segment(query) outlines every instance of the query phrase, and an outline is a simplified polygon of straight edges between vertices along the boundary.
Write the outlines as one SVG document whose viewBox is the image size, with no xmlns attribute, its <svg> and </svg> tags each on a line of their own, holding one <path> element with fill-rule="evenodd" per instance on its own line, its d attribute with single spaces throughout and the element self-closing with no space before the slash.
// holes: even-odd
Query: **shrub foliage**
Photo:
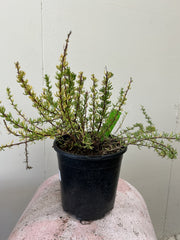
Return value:
<svg viewBox="0 0 180 240">
<path fill-rule="evenodd" d="M 17 113 L 18 117 L 14 117 L 12 113 L 7 111 L 0 101 L 0 116 L 3 120 L 5 127 L 9 133 L 17 137 L 19 141 L 6 144 L 0 146 L 0 150 L 23 144 L 25 145 L 26 161 L 26 167 L 31 168 L 28 164 L 28 159 L 27 144 L 48 138 L 58 139 L 62 149 L 71 152 L 78 154 L 108 154 L 118 151 L 123 147 L 130 145 L 135 145 L 139 148 L 143 147 L 152 148 L 162 157 L 166 156 L 172 159 L 177 157 L 177 152 L 172 143 L 174 141 L 180 141 L 180 135 L 173 133 L 159 133 L 143 106 L 141 106 L 141 110 L 146 120 L 147 124 L 137 123 L 124 129 L 122 127 L 128 112 L 123 111 L 127 100 L 127 96 L 132 84 L 131 78 L 126 89 L 121 88 L 118 99 L 115 103 L 111 103 L 112 87 L 111 79 L 114 75 L 106 69 L 101 84 L 93 73 L 91 77 L 92 84 L 88 92 L 85 88 L 85 82 L 86 78 L 82 72 L 76 75 L 71 69 L 67 61 L 68 46 L 71 33 L 70 31 L 66 40 L 65 46 L 58 65 L 55 79 L 56 92 L 52 92 L 52 83 L 49 76 L 45 74 L 45 85 L 40 96 L 36 94 L 25 75 L 25 73 L 21 68 L 19 62 L 15 62 L 15 66 L 17 71 L 17 82 L 23 90 L 25 95 L 31 100 L 33 108 L 37 110 L 38 114 L 37 118 L 29 118 L 18 106 L 15 102 L 12 94 L 10 88 L 7 88 L 7 94 L 9 101 L 13 108 Z M 110 134 L 116 124 L 116 133 L 112 135 Z M 61 139 L 64 135 L 68 136 L 65 141 Z"/>
</svg>

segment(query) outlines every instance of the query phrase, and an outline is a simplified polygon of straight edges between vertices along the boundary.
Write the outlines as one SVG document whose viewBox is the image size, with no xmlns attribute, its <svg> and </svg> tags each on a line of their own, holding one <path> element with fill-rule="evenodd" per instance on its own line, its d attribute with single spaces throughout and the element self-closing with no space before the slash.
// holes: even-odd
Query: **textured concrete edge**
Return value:
<svg viewBox="0 0 180 240">
<path fill-rule="evenodd" d="M 44 181 L 41 183 L 40 184 L 36 191 L 35 192 L 32 198 L 25 209 L 24 210 L 18 221 L 14 227 L 11 233 L 8 238 L 9 239 L 11 239 L 14 234 L 19 228 L 19 223 L 22 222 L 28 211 L 34 203 L 35 200 L 39 198 L 38 197 L 42 194 L 41 193 L 45 187 L 46 189 L 48 185 L 49 185 L 56 180 L 57 176 L 57 175 L 58 174 L 54 175 L 48 178 Z"/>
<path fill-rule="evenodd" d="M 138 239 L 155 240 L 156 238 L 147 207 L 141 194 L 130 184 L 126 181 L 119 179 L 116 202 L 116 210 L 109 213 L 106 217 L 99 221 L 93 222 L 88 226 L 83 226 L 78 222 L 74 220 L 62 211 L 62 209 L 57 202 L 60 196 L 56 189 L 59 184 L 58 175 L 54 175 L 42 183 L 35 193 L 33 198 L 28 205 L 8 239 L 21 239 L 33 240 L 42 239 L 42 235 L 45 240 L 51 239 L 51 237 L 57 235 L 54 239 L 59 239 L 59 235 L 62 239 L 81 238 L 82 234 L 85 238 L 90 236 L 89 240 L 94 239 L 100 240 L 103 239 L 120 239 L 116 236 L 125 236 L 121 239 Z M 52 192 L 55 198 L 49 200 L 49 202 L 46 201 L 46 205 L 44 207 L 44 201 L 49 193 Z M 55 203 L 52 205 L 48 203 L 51 201 Z M 96 238 L 96 234 L 100 234 L 98 238 Z M 63 216 L 61 219 L 57 216 Z M 52 210 L 52 206 L 56 206 Z M 146 233 L 149 238 L 146 238 Z M 36 217 L 33 216 L 37 213 Z"/>
</svg>

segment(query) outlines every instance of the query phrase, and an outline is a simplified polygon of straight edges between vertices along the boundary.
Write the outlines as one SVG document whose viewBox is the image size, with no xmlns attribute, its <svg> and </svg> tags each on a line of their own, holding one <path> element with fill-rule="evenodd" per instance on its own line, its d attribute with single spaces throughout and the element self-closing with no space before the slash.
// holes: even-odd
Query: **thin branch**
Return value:
<svg viewBox="0 0 180 240">
<path fill-rule="evenodd" d="M 33 168 L 29 165 L 28 152 L 28 144 L 27 139 L 26 137 L 25 144 L 25 157 L 26 169 L 31 169 Z"/>
<path fill-rule="evenodd" d="M 108 72 L 106 69 L 105 76 L 105 81 L 104 83 L 105 87 L 103 93 L 103 94 L 105 97 L 104 101 L 103 99 L 103 104 L 101 116 L 99 124 L 97 131 L 98 132 L 99 132 L 103 121 L 106 110 L 107 103 L 108 91 L 108 82 L 109 78 L 108 76 Z"/>
<path fill-rule="evenodd" d="M 25 94 L 29 96 L 31 100 L 34 104 L 34 107 L 39 111 L 40 115 L 42 115 L 44 119 L 48 119 L 48 118 L 44 113 L 43 111 L 45 111 L 46 112 L 49 114 L 51 114 L 55 115 L 55 113 L 51 111 L 44 106 L 42 102 L 40 104 L 40 101 L 34 92 L 34 90 L 32 93 L 32 87 L 28 84 L 28 80 L 24 80 L 25 72 L 21 71 L 20 68 L 19 62 L 16 62 L 15 65 L 17 70 L 18 78 L 18 83 L 21 83 L 21 87 L 25 90 Z M 53 123 L 49 121 L 49 122 L 53 127 L 54 125 Z M 42 108 L 44 110 L 42 111 L 41 108 Z"/>
<path fill-rule="evenodd" d="M 120 104 L 118 108 L 118 109 L 120 112 L 123 105 L 124 105 L 127 99 L 127 95 L 131 87 L 132 82 L 133 82 L 132 78 L 131 77 L 127 88 L 124 94 L 122 99 L 120 100 Z"/>
<path fill-rule="evenodd" d="M 66 44 L 64 48 L 64 50 L 61 61 L 62 64 L 60 68 L 59 66 L 58 68 L 62 74 L 63 70 L 64 72 L 65 65 L 65 61 L 67 54 L 67 52 L 69 41 L 70 36 L 72 32 L 70 31 L 68 35 L 66 40 Z M 63 105 L 62 92 L 62 76 L 58 77 L 60 78 L 56 78 L 59 80 L 59 96 L 61 108 L 62 112 L 65 113 L 65 110 Z"/>
<path fill-rule="evenodd" d="M 9 88 L 7 89 L 8 99 L 10 100 L 11 104 L 18 114 L 18 115 L 24 119 L 24 121 L 31 125 L 33 124 L 25 117 L 25 116 L 22 112 L 22 111 L 18 109 L 16 104 L 14 102 L 12 98 L 12 96 Z M 43 129 L 37 126 L 37 125 L 35 126 L 38 130 L 42 131 Z"/>
<path fill-rule="evenodd" d="M 28 140 L 15 143 L 8 144 L 0 146 L 0 150 L 2 150 L 6 148 L 10 148 L 16 146 L 22 145 L 27 143 L 37 141 L 34 139 L 30 139 L 32 140 Z"/>
<path fill-rule="evenodd" d="M 21 137 L 19 136 L 22 136 L 18 134 L 10 129 L 7 124 L 5 120 L 3 119 L 4 124 L 8 132 L 14 135 L 15 136 Z"/>
</svg>

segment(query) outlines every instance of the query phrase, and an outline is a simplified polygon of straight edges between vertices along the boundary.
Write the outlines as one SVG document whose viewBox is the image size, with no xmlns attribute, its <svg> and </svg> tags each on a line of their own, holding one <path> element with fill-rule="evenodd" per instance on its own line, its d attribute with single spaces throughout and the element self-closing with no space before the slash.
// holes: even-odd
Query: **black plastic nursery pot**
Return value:
<svg viewBox="0 0 180 240">
<path fill-rule="evenodd" d="M 123 154 L 126 152 L 127 148 L 124 148 L 120 151 L 116 153 L 102 156 L 75 155 L 61 150 L 58 146 L 57 140 L 55 140 L 53 146 L 57 153 L 58 159 L 59 168 L 61 177 L 60 186 L 61 184 L 61 192 L 62 204 L 64 211 L 68 212 L 69 214 L 74 215 L 77 219 L 87 221 L 96 220 L 104 217 L 106 213 L 113 209 L 115 198 L 119 175 Z"/>
</svg>

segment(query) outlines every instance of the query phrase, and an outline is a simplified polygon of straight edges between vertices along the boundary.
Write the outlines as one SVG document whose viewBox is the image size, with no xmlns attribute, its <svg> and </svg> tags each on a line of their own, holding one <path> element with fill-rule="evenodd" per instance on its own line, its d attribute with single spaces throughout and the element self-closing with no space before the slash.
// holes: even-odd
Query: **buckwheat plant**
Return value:
<svg viewBox="0 0 180 240">
<path fill-rule="evenodd" d="M 137 123 L 123 129 L 123 124 L 126 118 L 127 114 L 124 110 L 127 100 L 127 96 L 132 84 L 131 78 L 126 89 L 121 88 L 118 99 L 114 104 L 111 100 L 112 90 L 111 79 L 114 75 L 106 69 L 101 84 L 93 73 L 91 76 L 92 85 L 88 92 L 85 87 L 86 78 L 82 71 L 76 75 L 71 69 L 67 61 L 68 46 L 71 33 L 69 31 L 66 41 L 57 69 L 54 83 L 47 74 L 44 76 L 45 84 L 40 95 L 35 92 L 25 75 L 25 73 L 21 68 L 19 62 L 15 62 L 15 66 L 17 71 L 17 82 L 23 90 L 24 94 L 29 98 L 32 103 L 32 107 L 36 109 L 38 116 L 37 118 L 28 117 L 18 106 L 15 102 L 10 88 L 7 88 L 7 93 L 8 99 L 12 107 L 16 112 L 18 117 L 14 117 L 12 113 L 7 111 L 0 100 L 0 116 L 8 133 L 17 137 L 18 141 L 1 145 L 0 150 L 24 144 L 25 148 L 26 168 L 31 168 L 28 163 L 28 153 L 27 148 L 28 144 L 48 138 L 56 139 L 59 141 L 59 145 L 63 150 L 77 154 L 100 155 L 113 153 L 118 151 L 122 148 L 131 145 L 136 145 L 138 148 L 145 147 L 154 149 L 161 157 L 167 157 L 172 159 L 177 157 L 177 152 L 173 145 L 173 141 L 180 141 L 180 134 L 159 132 L 148 115 L 145 108 L 141 105 L 141 110 L 146 120 L 147 124 Z M 116 133 L 112 135 L 111 133 L 116 125 Z M 56 91 L 54 93 L 51 87 L 55 84 Z"/>
</svg>

